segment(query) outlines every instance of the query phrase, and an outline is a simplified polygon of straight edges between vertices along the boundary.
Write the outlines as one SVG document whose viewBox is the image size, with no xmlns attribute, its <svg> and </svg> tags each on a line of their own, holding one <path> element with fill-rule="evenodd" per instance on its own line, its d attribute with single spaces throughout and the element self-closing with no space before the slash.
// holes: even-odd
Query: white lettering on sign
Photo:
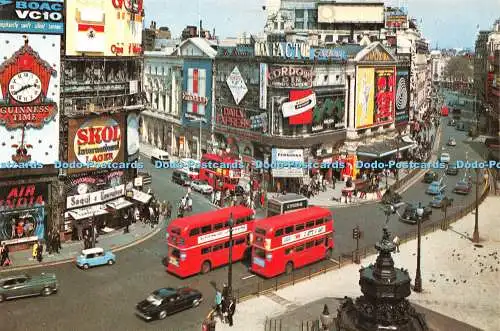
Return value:
<svg viewBox="0 0 500 331">
<path fill-rule="evenodd" d="M 318 235 L 319 234 L 326 232 L 326 226 L 324 225 L 317 228 L 312 228 L 314 229 L 307 230 L 294 234 L 286 236 L 282 238 L 282 245 L 286 244 L 300 240 Z"/>
<path fill-rule="evenodd" d="M 227 237 L 229 237 L 229 229 L 225 229 L 220 231 L 204 235 L 198 237 L 198 244 L 200 244 L 212 241 L 221 239 Z M 247 226 L 248 225 L 244 224 L 239 226 L 233 227 L 233 235 L 239 234 L 247 231 Z"/>
</svg>

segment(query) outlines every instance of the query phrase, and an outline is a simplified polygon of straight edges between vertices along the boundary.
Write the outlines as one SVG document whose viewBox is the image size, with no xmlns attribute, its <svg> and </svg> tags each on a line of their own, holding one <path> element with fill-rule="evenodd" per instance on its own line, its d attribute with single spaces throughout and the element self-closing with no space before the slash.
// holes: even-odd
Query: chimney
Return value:
<svg viewBox="0 0 500 331">
<path fill-rule="evenodd" d="M 199 37 L 202 37 L 202 20 L 200 20 L 199 25 Z"/>
</svg>

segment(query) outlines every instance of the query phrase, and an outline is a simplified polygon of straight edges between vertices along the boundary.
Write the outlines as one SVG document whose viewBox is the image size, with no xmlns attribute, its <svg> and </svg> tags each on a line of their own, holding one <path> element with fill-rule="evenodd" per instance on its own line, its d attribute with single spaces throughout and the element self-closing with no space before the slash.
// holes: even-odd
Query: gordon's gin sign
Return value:
<svg viewBox="0 0 500 331">
<path fill-rule="evenodd" d="M 81 125 L 76 132 L 74 140 L 74 150 L 76 157 L 80 162 L 85 163 L 91 162 L 98 163 L 106 163 L 113 162 L 119 154 L 121 146 L 121 139 L 122 135 L 120 126 L 118 122 L 111 118 L 100 118 L 90 120 Z"/>
</svg>

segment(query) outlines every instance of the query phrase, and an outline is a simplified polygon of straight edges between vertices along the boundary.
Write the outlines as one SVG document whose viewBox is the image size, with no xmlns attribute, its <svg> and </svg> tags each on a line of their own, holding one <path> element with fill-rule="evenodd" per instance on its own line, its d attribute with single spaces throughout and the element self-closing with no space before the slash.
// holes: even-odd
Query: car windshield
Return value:
<svg viewBox="0 0 500 331">
<path fill-rule="evenodd" d="M 205 181 L 198 181 L 197 184 L 200 185 L 207 185 L 209 184 Z"/>
<path fill-rule="evenodd" d="M 148 296 L 146 300 L 148 302 L 155 306 L 159 306 L 160 305 L 162 300 L 158 297 L 152 294 Z"/>
</svg>

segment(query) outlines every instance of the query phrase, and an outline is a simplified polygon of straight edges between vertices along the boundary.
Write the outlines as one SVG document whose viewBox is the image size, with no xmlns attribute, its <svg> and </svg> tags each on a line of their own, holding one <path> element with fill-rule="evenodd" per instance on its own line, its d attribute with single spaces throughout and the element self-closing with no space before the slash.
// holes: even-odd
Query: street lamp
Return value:
<svg viewBox="0 0 500 331">
<path fill-rule="evenodd" d="M 322 314 L 320 315 L 320 319 L 322 326 L 323 330 L 329 330 L 333 324 L 334 320 L 334 316 L 330 314 L 329 310 L 327 305 L 325 303 L 324 308 Z"/>
<path fill-rule="evenodd" d="M 422 205 L 420 201 L 417 210 L 416 208 L 417 218 L 417 266 L 415 282 L 414 291 L 417 292 L 422 292 L 421 268 L 421 223 L 424 212 L 424 207 L 423 209 Z"/>
<path fill-rule="evenodd" d="M 232 296 L 232 262 L 233 238 L 232 240 L 233 234 L 233 228 L 234 222 L 232 212 L 229 217 L 228 223 L 229 229 L 229 255 L 228 276 L 228 293 L 231 298 Z"/>
<path fill-rule="evenodd" d="M 476 177 L 475 204 L 475 222 L 473 236 L 473 240 L 471 240 L 475 243 L 479 243 L 479 238 L 478 221 L 479 217 L 478 216 L 479 194 L 479 191 L 478 193 L 480 183 L 479 174 L 480 172 L 478 168 L 476 168 Z"/>
<path fill-rule="evenodd" d="M 206 122 L 206 120 L 202 117 L 192 120 L 192 122 L 199 122 L 199 132 L 198 143 L 198 147 L 197 156 L 198 160 L 202 160 L 201 159 L 202 150 L 201 152 L 202 134 L 202 124 Z"/>
</svg>

